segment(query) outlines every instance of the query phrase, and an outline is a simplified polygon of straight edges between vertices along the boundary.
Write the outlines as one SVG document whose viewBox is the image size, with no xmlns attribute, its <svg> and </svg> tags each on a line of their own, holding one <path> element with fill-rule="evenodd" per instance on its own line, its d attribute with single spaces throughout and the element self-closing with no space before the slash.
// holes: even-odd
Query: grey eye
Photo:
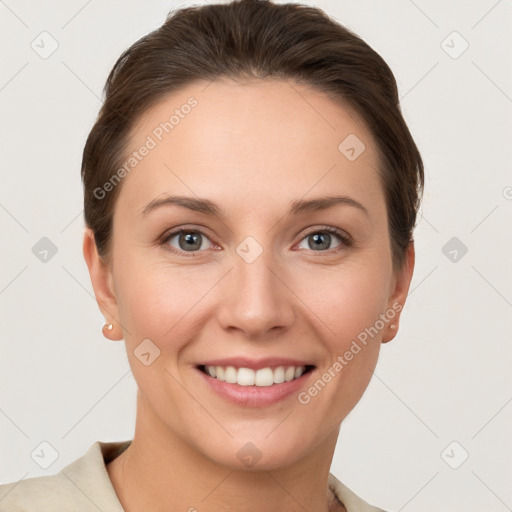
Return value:
<svg viewBox="0 0 512 512">
<path fill-rule="evenodd" d="M 327 249 L 332 249 L 338 246 L 331 246 L 333 236 L 337 239 L 342 240 L 340 236 L 334 233 L 330 233 L 325 231 L 319 231 L 321 230 L 311 233 L 304 237 L 303 241 L 307 241 L 308 247 L 300 247 L 302 248 L 309 249 L 317 251 L 321 251 Z M 341 241 L 340 243 L 338 245 L 341 245 Z"/>
<path fill-rule="evenodd" d="M 167 240 L 171 246 L 177 249 L 188 252 L 196 251 L 208 248 L 208 243 L 205 242 L 205 240 L 209 240 L 205 235 L 197 231 L 187 230 L 189 231 L 184 230 L 176 233 L 170 234 Z M 173 239 L 177 239 L 178 243 L 178 246 L 171 242 Z"/>
</svg>

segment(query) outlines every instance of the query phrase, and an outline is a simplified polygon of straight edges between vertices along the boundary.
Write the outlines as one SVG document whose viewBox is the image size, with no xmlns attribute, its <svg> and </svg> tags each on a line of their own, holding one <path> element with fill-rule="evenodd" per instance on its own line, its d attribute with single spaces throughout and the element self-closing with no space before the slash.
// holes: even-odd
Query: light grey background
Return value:
<svg viewBox="0 0 512 512">
<path fill-rule="evenodd" d="M 510 230 L 512 211 L 512 66 L 512 1 L 310 0 L 306 4 L 319 6 L 365 39 L 390 65 L 398 81 L 404 115 L 426 164 L 426 194 L 416 235 L 417 260 L 415 274 L 397 338 L 383 347 L 374 378 L 362 400 L 344 422 L 331 471 L 364 499 L 391 511 L 512 511 L 512 381 L 511 377 L 512 241 Z M 116 441 L 133 437 L 136 387 L 128 365 L 123 342 L 110 342 L 101 335 L 103 319 L 96 304 L 82 252 L 83 219 L 80 168 L 82 147 L 101 104 L 102 90 L 107 74 L 122 51 L 140 37 L 162 24 L 169 9 L 192 2 L 96 0 L 50 1 L 0 0 L 1 64 L 0 68 L 1 150 L 0 220 L 1 234 L 0 297 L 1 333 L 0 381 L 0 483 L 54 473 L 83 454 L 94 441 Z M 44 440 L 54 447 L 59 457 L 45 470 L 30 455 Z M 58 252 L 43 263 L 32 250 L 43 236 L 55 243 Z M 55 52 L 44 60 L 30 45 L 51 49 L 51 37 L 59 44 Z M 469 249 L 466 254 L 447 244 L 454 236 Z"/>
</svg>

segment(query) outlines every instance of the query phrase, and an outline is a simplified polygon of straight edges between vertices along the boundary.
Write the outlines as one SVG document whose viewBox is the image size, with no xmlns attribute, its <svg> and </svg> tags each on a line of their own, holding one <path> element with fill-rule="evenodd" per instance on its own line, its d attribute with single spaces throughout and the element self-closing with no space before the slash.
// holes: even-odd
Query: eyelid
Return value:
<svg viewBox="0 0 512 512">
<path fill-rule="evenodd" d="M 316 253 L 319 255 L 324 254 L 329 254 L 336 253 L 343 249 L 349 248 L 354 246 L 354 241 L 352 237 L 345 231 L 339 228 L 333 226 L 325 225 L 315 225 L 306 231 L 302 237 L 299 242 L 301 242 L 308 236 L 314 233 L 325 232 L 336 235 L 341 241 L 341 246 L 345 246 L 340 249 L 339 247 L 322 251 L 315 251 L 311 250 L 311 252 Z"/>
<path fill-rule="evenodd" d="M 308 230 L 304 234 L 303 238 L 301 240 L 305 237 L 312 233 L 321 232 L 325 231 L 331 233 L 337 234 L 341 239 L 348 241 L 352 241 L 352 237 L 345 231 L 339 228 L 333 226 L 325 225 L 315 225 L 310 228 L 305 228 Z"/>
</svg>

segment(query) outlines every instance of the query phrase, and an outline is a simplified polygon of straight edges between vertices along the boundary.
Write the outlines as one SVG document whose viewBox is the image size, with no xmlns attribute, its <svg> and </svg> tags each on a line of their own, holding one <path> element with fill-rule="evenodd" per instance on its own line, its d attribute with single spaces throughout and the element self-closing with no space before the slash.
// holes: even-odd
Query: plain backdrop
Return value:
<svg viewBox="0 0 512 512">
<path fill-rule="evenodd" d="M 390 511 L 512 511 L 512 343 L 512 234 L 512 156 L 512 2 L 505 0 L 414 1 L 310 0 L 303 3 L 320 7 L 361 36 L 386 60 L 397 78 L 403 114 L 427 166 L 425 196 L 416 233 L 416 271 L 396 339 L 383 346 L 375 375 L 362 399 L 343 423 L 331 471 L 364 499 Z M 80 169 L 82 147 L 101 105 L 104 80 L 120 53 L 141 36 L 161 25 L 169 10 L 192 2 L 96 0 L 47 1 L 1 0 L 0 5 L 1 64 L 0 69 L 0 215 L 1 237 L 0 294 L 0 483 L 54 473 L 85 453 L 93 442 L 132 439 L 134 429 L 136 386 L 128 365 L 123 342 L 109 342 L 102 335 L 103 318 L 98 309 L 82 253 L 83 220 Z M 57 452 L 54 463 L 43 469 L 31 455 L 45 441 Z M 37 243 L 52 247 L 47 261 L 41 261 Z M 51 55 L 42 55 L 38 37 L 46 37 L 46 51 L 59 44 Z"/>
</svg>

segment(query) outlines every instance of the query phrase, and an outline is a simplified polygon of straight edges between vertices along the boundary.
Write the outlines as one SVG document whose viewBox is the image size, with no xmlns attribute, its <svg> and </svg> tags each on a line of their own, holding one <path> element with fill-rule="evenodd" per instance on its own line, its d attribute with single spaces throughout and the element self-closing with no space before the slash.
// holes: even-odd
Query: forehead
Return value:
<svg viewBox="0 0 512 512">
<path fill-rule="evenodd" d="M 139 119 L 130 136 L 128 151 L 140 153 L 123 182 L 121 194 L 123 203 L 135 214 L 149 201 L 161 194 L 180 193 L 205 197 L 221 203 L 228 203 L 239 209 L 249 203 L 270 206 L 311 195 L 334 192 L 347 193 L 363 198 L 369 194 L 383 196 L 378 172 L 378 157 L 375 142 L 365 124 L 350 107 L 341 105 L 309 86 L 288 80 L 266 79 L 240 83 L 224 80 L 197 83 L 171 94 L 150 109 Z M 138 151 L 145 146 L 151 149 Z"/>
</svg>

